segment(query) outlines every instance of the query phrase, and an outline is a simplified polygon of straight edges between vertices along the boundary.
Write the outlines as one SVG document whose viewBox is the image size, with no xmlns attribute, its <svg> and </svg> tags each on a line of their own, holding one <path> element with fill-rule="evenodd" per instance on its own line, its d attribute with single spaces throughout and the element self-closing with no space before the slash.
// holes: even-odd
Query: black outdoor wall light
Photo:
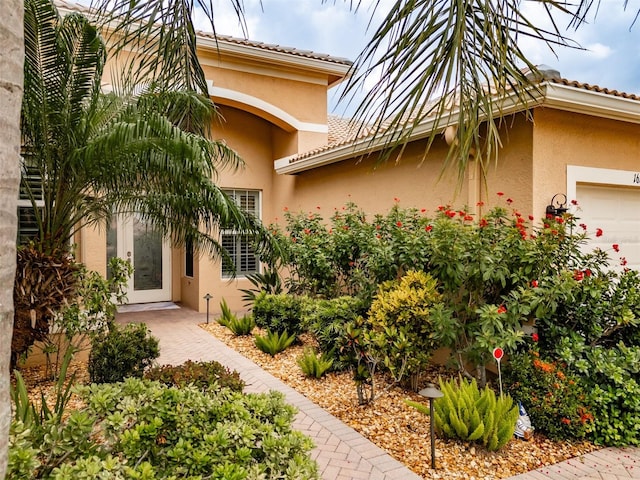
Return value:
<svg viewBox="0 0 640 480">
<path fill-rule="evenodd" d="M 552 197 L 550 204 L 546 208 L 546 215 L 554 217 L 558 216 L 562 216 L 568 210 L 567 205 L 567 198 L 565 194 L 559 193 Z"/>
</svg>

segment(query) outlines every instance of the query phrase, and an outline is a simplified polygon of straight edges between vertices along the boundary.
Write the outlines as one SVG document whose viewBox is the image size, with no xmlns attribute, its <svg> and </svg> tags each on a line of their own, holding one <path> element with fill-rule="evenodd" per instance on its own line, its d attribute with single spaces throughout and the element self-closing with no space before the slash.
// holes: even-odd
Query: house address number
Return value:
<svg viewBox="0 0 640 480">
<path fill-rule="evenodd" d="M 633 179 L 633 183 L 636 184 L 640 184 L 640 173 L 634 173 Z"/>
</svg>

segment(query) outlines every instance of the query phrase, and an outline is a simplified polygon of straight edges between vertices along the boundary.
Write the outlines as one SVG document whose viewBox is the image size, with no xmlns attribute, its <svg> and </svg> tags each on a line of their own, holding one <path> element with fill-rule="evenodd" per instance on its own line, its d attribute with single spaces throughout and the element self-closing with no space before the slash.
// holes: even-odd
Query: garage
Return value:
<svg viewBox="0 0 640 480">
<path fill-rule="evenodd" d="M 640 188 L 586 184 L 576 184 L 576 198 L 578 202 L 578 208 L 575 214 L 581 219 L 577 222 L 587 224 L 590 237 L 589 248 L 600 248 L 610 254 L 613 267 L 620 268 L 620 257 L 625 257 L 627 261 L 627 267 L 640 270 Z M 618 244 L 620 250 L 617 254 L 613 249 L 612 244 Z M 602 235 L 597 238 L 596 233 L 598 228 L 602 230 Z"/>
</svg>

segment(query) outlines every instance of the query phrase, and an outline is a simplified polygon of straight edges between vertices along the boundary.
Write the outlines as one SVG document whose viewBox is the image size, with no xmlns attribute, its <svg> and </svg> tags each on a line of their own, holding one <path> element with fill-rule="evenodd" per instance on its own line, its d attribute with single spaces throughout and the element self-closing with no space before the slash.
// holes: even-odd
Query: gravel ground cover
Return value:
<svg viewBox="0 0 640 480">
<path fill-rule="evenodd" d="M 489 452 L 481 446 L 440 439 L 436 440 L 436 470 L 430 469 L 429 419 L 404 403 L 405 398 L 421 402 L 427 400 L 412 392 L 396 387 L 387 388 L 372 405 L 358 406 L 355 386 L 349 373 L 331 373 L 320 379 L 310 379 L 304 376 L 296 362 L 306 346 L 315 346 L 312 337 L 302 334 L 300 343 L 273 357 L 256 349 L 252 336 L 236 337 L 226 328 L 214 322 L 201 327 L 281 380 L 356 430 L 421 476 L 426 479 L 454 479 L 485 480 L 505 478 L 588 453 L 598 448 L 588 442 L 554 442 L 537 433 L 531 441 L 511 440 L 500 452 Z M 450 374 L 443 367 L 433 366 L 425 375 L 425 382 L 437 383 L 438 377 Z M 380 390 L 385 389 L 384 378 L 378 378 Z"/>
</svg>

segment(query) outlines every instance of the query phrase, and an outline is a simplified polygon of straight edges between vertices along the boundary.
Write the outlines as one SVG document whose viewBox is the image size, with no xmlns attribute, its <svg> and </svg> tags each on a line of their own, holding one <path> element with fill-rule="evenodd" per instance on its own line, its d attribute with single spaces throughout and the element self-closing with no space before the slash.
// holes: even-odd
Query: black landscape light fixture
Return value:
<svg viewBox="0 0 640 480">
<path fill-rule="evenodd" d="M 562 216 L 568 210 L 567 205 L 567 198 L 565 194 L 559 193 L 552 197 L 550 204 L 546 208 L 546 216 L 557 217 Z"/>
<path fill-rule="evenodd" d="M 419 395 L 420 395 L 429 399 L 430 415 L 430 426 L 431 448 L 431 465 L 432 469 L 436 469 L 435 454 L 435 439 L 434 416 L 434 406 L 433 402 L 435 399 L 443 397 L 444 395 L 440 390 L 436 388 L 434 384 L 428 383 L 426 388 L 419 391 Z"/>
<path fill-rule="evenodd" d="M 206 323 L 208 326 L 209 322 L 209 312 L 210 312 L 209 308 L 209 304 L 210 300 L 214 297 L 210 294 L 208 293 L 203 297 L 206 301 Z"/>
</svg>

